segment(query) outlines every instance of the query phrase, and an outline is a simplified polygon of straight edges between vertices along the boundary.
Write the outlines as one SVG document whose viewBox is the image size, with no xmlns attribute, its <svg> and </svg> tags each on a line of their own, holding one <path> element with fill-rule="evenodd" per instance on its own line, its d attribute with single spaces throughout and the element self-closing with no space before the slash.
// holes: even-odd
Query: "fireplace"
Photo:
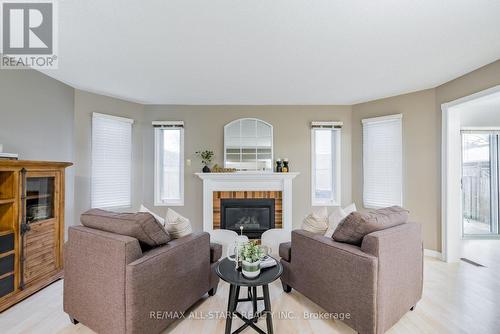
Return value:
<svg viewBox="0 0 500 334">
<path fill-rule="evenodd" d="M 247 236 L 251 239 L 259 239 L 264 231 L 275 227 L 275 199 L 254 199 L 247 198 L 243 199 L 221 199 L 221 207 L 220 211 L 221 219 L 221 228 L 231 230 L 240 234 L 240 227 L 243 227 L 243 234 Z"/>
<path fill-rule="evenodd" d="M 300 174 L 295 172 L 281 173 L 255 172 L 236 172 L 232 173 L 195 173 L 203 182 L 203 231 L 210 232 L 221 228 L 221 201 L 224 199 L 274 199 L 275 203 L 274 214 L 275 215 L 274 224 L 275 229 L 283 229 L 290 233 L 292 229 L 292 181 Z"/>
</svg>

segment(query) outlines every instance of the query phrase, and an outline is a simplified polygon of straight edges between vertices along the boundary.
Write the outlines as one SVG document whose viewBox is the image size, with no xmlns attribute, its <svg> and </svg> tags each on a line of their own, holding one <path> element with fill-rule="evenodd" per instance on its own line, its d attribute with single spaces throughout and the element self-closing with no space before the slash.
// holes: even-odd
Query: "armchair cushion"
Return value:
<svg viewBox="0 0 500 334">
<path fill-rule="evenodd" d="M 170 235 L 163 227 L 151 214 L 143 212 L 133 213 L 119 213 L 107 211 L 99 209 L 91 209 L 81 215 L 81 221 L 84 226 L 99 230 L 113 233 L 132 237 L 149 246 L 157 246 L 165 244 L 171 239 Z"/>
<path fill-rule="evenodd" d="M 281 243 L 279 246 L 279 254 L 282 259 L 288 262 L 290 262 L 291 256 L 291 242 L 287 242 L 285 243 Z"/>
<path fill-rule="evenodd" d="M 332 236 L 335 241 L 357 245 L 361 245 L 364 236 L 373 232 L 382 230 L 408 222 L 408 211 L 398 206 L 393 206 L 387 208 L 379 209 L 366 214 L 355 212 L 350 213 L 348 216 L 341 221 Z"/>
<path fill-rule="evenodd" d="M 217 243 L 210 243 L 210 261 L 211 263 L 215 263 L 221 258 L 222 254 L 222 245 L 221 245 Z"/>
</svg>

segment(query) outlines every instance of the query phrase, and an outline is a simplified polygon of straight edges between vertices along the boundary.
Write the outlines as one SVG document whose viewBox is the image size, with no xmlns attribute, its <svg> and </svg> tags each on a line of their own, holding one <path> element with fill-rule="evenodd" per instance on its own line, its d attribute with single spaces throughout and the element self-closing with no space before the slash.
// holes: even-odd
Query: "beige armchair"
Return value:
<svg viewBox="0 0 500 334">
<path fill-rule="evenodd" d="M 335 241 L 331 238 L 301 230 L 293 230 L 292 241 L 280 245 L 281 262 L 284 268 L 281 279 L 285 292 L 290 292 L 292 288 L 301 293 L 329 312 L 338 314 L 344 318 L 344 322 L 360 333 L 384 333 L 392 326 L 421 299 L 423 283 L 423 251 L 420 225 L 413 223 L 407 223 L 366 235 L 360 247 Z"/>
<path fill-rule="evenodd" d="M 64 254 L 64 310 L 70 317 L 74 323 L 80 322 L 98 333 L 116 334 L 131 333 L 159 333 L 176 319 L 168 316 L 168 312 L 182 312 L 186 310 L 208 292 L 211 296 L 215 293 L 219 280 L 215 272 L 216 264 L 221 255 L 221 245 L 210 244 L 209 233 L 196 233 L 170 241 L 165 245 L 143 253 L 137 239 L 130 237 L 80 226 L 70 228 L 68 241 L 65 245 Z"/>
</svg>

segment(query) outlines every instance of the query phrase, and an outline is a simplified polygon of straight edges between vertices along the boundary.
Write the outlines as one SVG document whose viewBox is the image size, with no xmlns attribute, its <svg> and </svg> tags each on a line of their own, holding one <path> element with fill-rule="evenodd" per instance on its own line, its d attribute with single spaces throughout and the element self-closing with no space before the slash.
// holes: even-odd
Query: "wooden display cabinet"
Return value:
<svg viewBox="0 0 500 334">
<path fill-rule="evenodd" d="M 62 277 L 62 269 L 63 265 L 62 250 L 64 239 L 64 191 L 65 169 L 72 163 L 12 160 L 0 160 L 0 312 L 11 306 L 58 279 Z"/>
</svg>

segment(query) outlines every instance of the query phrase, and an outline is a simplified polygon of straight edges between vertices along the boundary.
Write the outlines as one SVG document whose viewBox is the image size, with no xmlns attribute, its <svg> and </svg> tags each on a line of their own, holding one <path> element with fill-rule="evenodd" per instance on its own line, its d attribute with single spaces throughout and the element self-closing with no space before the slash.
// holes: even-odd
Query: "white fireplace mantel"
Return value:
<svg viewBox="0 0 500 334">
<path fill-rule="evenodd" d="M 203 180 L 203 223 L 204 231 L 209 232 L 213 230 L 213 191 L 282 191 L 282 215 L 283 229 L 290 232 L 292 228 L 292 180 L 300 173 L 281 173 L 259 172 L 236 172 L 234 173 L 195 173 L 199 178 Z"/>
</svg>

